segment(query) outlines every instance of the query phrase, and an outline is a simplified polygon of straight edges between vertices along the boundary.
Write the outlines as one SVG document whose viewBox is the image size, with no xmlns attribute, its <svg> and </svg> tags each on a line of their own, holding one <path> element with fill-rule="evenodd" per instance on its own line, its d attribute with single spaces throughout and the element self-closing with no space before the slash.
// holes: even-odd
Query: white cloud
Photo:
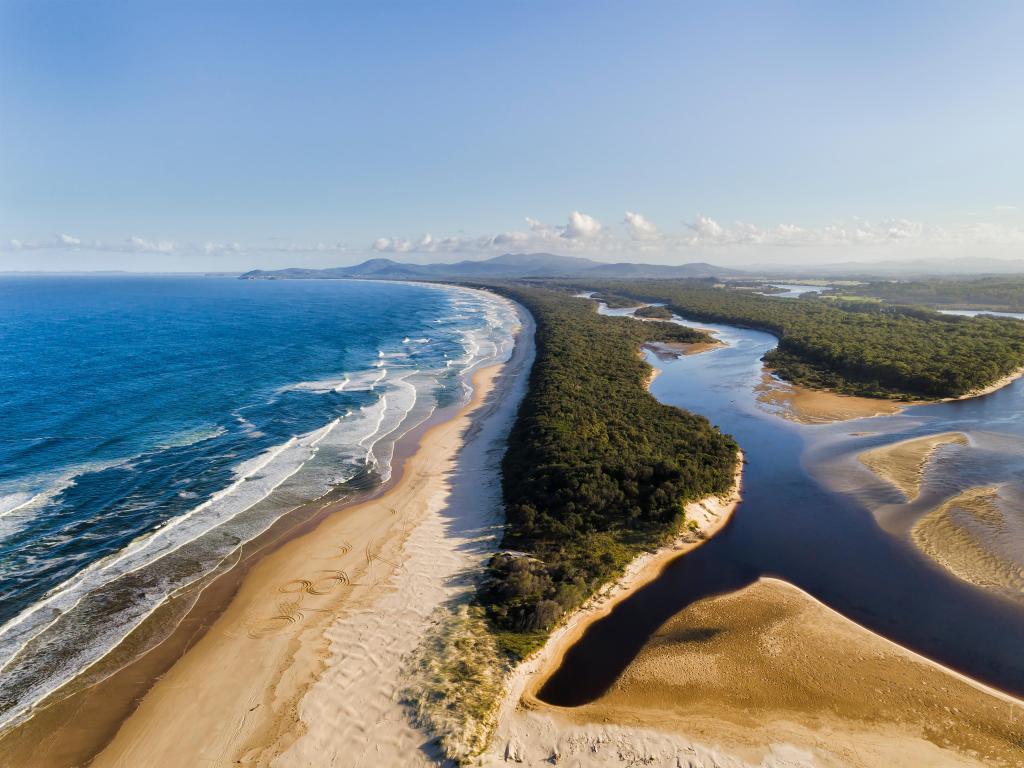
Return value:
<svg viewBox="0 0 1024 768">
<path fill-rule="evenodd" d="M 694 232 L 699 243 L 719 243 L 728 239 L 726 232 L 720 224 L 711 218 L 701 215 L 699 215 L 691 227 Z"/>
<path fill-rule="evenodd" d="M 397 238 L 382 238 L 375 240 L 371 247 L 374 251 L 390 253 L 405 253 L 413 250 L 413 244 L 408 240 Z"/>
<path fill-rule="evenodd" d="M 594 237 L 601 231 L 602 225 L 594 218 L 579 211 L 572 211 L 569 216 L 567 225 L 562 229 L 562 237 L 570 239 L 581 239 Z"/>
<path fill-rule="evenodd" d="M 134 236 L 118 240 L 86 240 L 66 233 L 39 240 L 12 238 L 0 243 L 0 251 L 104 252 L 138 256 L 138 265 L 152 264 L 145 257 L 162 255 L 176 259 L 225 257 L 237 264 L 276 255 L 292 264 L 308 263 L 320 253 L 322 262 L 334 255 L 362 256 L 368 251 L 382 254 L 486 257 L 509 251 L 551 251 L 614 260 L 678 263 L 689 260 L 730 261 L 744 263 L 769 258 L 783 262 L 793 259 L 832 261 L 862 258 L 893 258 L 916 250 L 924 254 L 942 247 L 950 254 L 1020 256 L 1024 240 L 1024 223 L 1015 216 L 988 214 L 964 215 L 964 221 L 937 226 L 899 217 L 871 220 L 854 217 L 813 226 L 784 222 L 765 226 L 742 221 L 727 224 L 704 214 L 672 231 L 661 229 L 640 212 L 626 211 L 620 225 L 605 226 L 595 217 L 574 209 L 562 224 L 552 224 L 528 216 L 525 228 L 493 234 L 438 236 L 428 232 L 416 237 L 380 237 L 368 247 L 351 249 L 340 241 L 298 242 L 279 238 L 254 244 L 225 239 L 188 242 Z"/>
<path fill-rule="evenodd" d="M 105 247 L 101 249 L 106 250 L 121 250 L 132 253 L 160 253 L 167 254 L 175 251 L 175 246 L 173 242 L 164 240 L 156 241 L 134 236 L 127 239 L 126 247 L 122 249 Z"/>
<path fill-rule="evenodd" d="M 641 214 L 636 212 L 626 211 L 624 222 L 629 237 L 634 240 L 647 241 L 656 239 L 659 235 L 657 227 L 649 220 Z"/>
</svg>

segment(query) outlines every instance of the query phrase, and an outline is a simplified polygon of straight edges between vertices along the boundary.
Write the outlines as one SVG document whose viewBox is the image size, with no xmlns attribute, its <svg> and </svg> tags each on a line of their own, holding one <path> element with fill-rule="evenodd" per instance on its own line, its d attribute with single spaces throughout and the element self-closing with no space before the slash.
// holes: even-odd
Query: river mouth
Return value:
<svg viewBox="0 0 1024 768">
<path fill-rule="evenodd" d="M 704 546 L 669 564 L 659 577 L 617 605 L 607 616 L 593 623 L 567 653 L 536 695 L 546 703 L 569 708 L 589 703 L 605 693 L 663 624 L 695 601 L 740 590 L 765 576 L 790 582 L 857 623 L 913 651 L 1011 695 L 1024 697 L 1024 602 L 1018 594 L 969 581 L 926 552 L 913 540 L 914 525 L 947 501 L 973 488 L 999 486 L 999 508 L 1012 534 L 1024 519 L 1024 413 L 1021 381 L 985 397 L 951 403 L 910 407 L 901 414 L 812 426 L 787 421 L 758 408 L 755 389 L 762 377 L 761 356 L 776 345 L 774 337 L 760 332 L 703 323 L 730 345 L 695 356 L 668 360 L 647 356 L 662 371 L 650 388 L 660 401 L 699 413 L 736 438 L 745 453 L 744 499 L 728 526 Z M 911 501 L 857 459 L 861 453 L 890 443 L 949 432 L 966 434 L 966 444 L 946 444 L 927 461 L 919 495 Z M 1020 568 L 1019 553 L 1003 553 L 1009 569 Z"/>
</svg>

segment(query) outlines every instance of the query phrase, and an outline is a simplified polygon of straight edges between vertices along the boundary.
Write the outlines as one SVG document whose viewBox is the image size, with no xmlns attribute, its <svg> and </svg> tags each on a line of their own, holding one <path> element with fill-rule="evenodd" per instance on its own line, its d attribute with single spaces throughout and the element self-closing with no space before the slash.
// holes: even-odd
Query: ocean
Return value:
<svg viewBox="0 0 1024 768">
<path fill-rule="evenodd" d="M 388 479 L 395 441 L 442 408 L 468 398 L 468 374 L 476 367 L 508 358 L 516 315 L 508 301 L 462 288 L 364 281 L 251 281 L 214 277 L 112 276 L 0 276 L 0 627 L 0 728 L 18 721 L 36 703 L 98 661 L 161 606 L 230 566 L 242 546 L 299 505 L 328 496 L 333 500 Z"/>
</svg>

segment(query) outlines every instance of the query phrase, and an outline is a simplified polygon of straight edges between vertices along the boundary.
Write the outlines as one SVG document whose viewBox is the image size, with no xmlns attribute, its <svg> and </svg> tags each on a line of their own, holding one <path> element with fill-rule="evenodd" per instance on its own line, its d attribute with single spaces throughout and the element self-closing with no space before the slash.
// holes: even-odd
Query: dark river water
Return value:
<svg viewBox="0 0 1024 768">
<path fill-rule="evenodd" d="M 700 322 L 730 346 L 701 354 L 669 360 L 649 359 L 661 371 L 651 390 L 660 401 L 700 413 L 737 439 L 745 454 L 743 500 L 729 525 L 705 545 L 672 562 L 657 579 L 619 604 L 610 614 L 590 627 L 540 692 L 540 698 L 555 705 L 576 706 L 594 700 L 609 687 L 660 625 L 695 600 L 741 588 L 764 575 L 789 581 L 856 622 L 908 648 L 1013 695 L 1024 696 L 1024 602 L 963 582 L 922 555 L 906 535 L 910 525 L 922 512 L 968 488 L 982 484 L 998 486 L 1002 511 L 1016 526 L 1024 516 L 1024 379 L 986 397 L 952 403 L 912 407 L 898 415 L 812 426 L 799 425 L 761 410 L 752 391 L 762 376 L 760 357 L 777 343 L 773 335 Z M 967 433 L 970 446 L 945 446 L 930 462 L 921 495 L 913 504 L 904 504 L 901 495 L 858 463 L 856 456 L 863 450 L 899 440 L 952 431 Z"/>
</svg>

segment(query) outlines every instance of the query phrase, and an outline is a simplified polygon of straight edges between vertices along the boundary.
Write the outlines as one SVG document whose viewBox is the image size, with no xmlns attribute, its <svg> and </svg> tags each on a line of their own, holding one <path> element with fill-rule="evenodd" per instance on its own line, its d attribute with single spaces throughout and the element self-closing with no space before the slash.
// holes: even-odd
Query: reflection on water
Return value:
<svg viewBox="0 0 1024 768">
<path fill-rule="evenodd" d="M 541 698 L 554 704 L 577 705 L 594 699 L 612 683 L 648 638 L 665 621 L 694 600 L 743 587 L 763 574 L 788 580 L 854 620 L 910 648 L 1008 692 L 1024 696 L 1024 603 L 963 581 L 922 553 L 910 539 L 913 521 L 953 496 L 977 486 L 999 486 L 1002 512 L 1021 524 L 1024 492 L 1024 380 L 988 396 L 960 402 L 913 407 L 900 414 L 819 426 L 800 425 L 760 411 L 752 393 L 761 376 L 760 357 L 777 343 L 769 334 L 700 322 L 717 333 L 730 346 L 699 355 L 664 361 L 648 358 L 664 372 L 653 383 L 652 392 L 659 400 L 701 413 L 738 440 L 745 453 L 744 500 L 729 526 L 703 547 L 672 563 L 657 580 L 640 590 L 589 629 L 541 691 Z M 970 444 L 943 446 L 928 466 L 919 498 L 909 505 L 892 486 L 875 476 L 855 458 L 864 450 L 894 441 L 945 432 L 963 432 Z"/>
</svg>

